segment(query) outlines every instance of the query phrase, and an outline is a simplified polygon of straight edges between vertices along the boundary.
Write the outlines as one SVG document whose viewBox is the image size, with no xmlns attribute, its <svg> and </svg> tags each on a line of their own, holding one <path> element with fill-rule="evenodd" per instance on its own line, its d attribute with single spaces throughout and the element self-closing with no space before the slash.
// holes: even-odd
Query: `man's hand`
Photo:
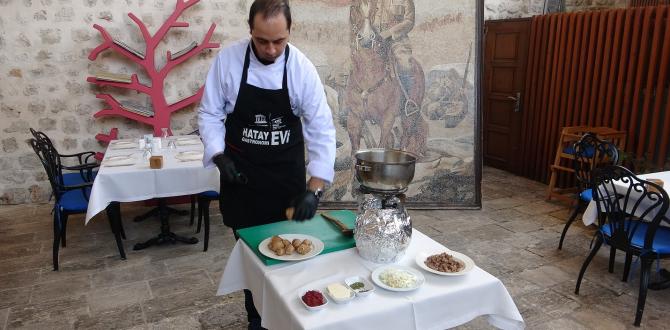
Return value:
<svg viewBox="0 0 670 330">
<path fill-rule="evenodd" d="M 290 206 L 294 208 L 292 219 L 297 220 L 305 220 L 310 219 L 314 217 L 316 212 L 319 200 L 314 193 L 314 192 L 307 190 L 296 197 L 291 201 Z"/>
<path fill-rule="evenodd" d="M 227 156 L 222 153 L 217 155 L 213 158 L 213 162 L 215 163 L 219 170 L 222 181 L 228 183 L 245 183 L 241 174 L 237 170 L 233 161 Z"/>
</svg>

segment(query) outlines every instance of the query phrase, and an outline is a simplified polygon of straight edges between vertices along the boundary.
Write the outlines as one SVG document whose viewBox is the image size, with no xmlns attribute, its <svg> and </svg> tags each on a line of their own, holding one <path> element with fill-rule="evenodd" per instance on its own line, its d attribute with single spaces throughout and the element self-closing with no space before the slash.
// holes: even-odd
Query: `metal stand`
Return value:
<svg viewBox="0 0 670 330">
<path fill-rule="evenodd" d="M 651 290 L 661 290 L 670 288 L 670 271 L 669 271 L 665 269 L 661 269 L 659 272 L 660 275 L 663 279 L 657 282 L 651 283 L 649 284 L 648 288 Z"/>
<path fill-rule="evenodd" d="M 160 216 L 161 208 L 162 207 L 158 206 L 149 211 L 144 214 L 137 216 L 132 220 L 135 222 L 140 222 L 145 220 L 149 218 Z M 182 216 L 184 216 L 188 215 L 188 211 L 184 210 L 178 210 L 171 207 L 165 205 L 163 208 L 166 211 L 170 214 L 174 214 Z M 165 199 L 158 199 L 159 201 L 159 205 L 163 200 Z"/>
<path fill-rule="evenodd" d="M 143 243 L 136 243 L 132 250 L 141 250 L 154 245 L 160 245 L 166 243 L 170 243 L 175 244 L 176 242 L 180 242 L 188 244 L 198 244 L 198 239 L 194 237 L 189 238 L 178 235 L 170 231 L 169 222 L 169 216 L 170 212 L 168 207 L 166 206 L 166 202 L 164 198 L 158 198 L 158 206 L 156 209 L 161 222 L 161 232 L 155 237 Z"/>
</svg>

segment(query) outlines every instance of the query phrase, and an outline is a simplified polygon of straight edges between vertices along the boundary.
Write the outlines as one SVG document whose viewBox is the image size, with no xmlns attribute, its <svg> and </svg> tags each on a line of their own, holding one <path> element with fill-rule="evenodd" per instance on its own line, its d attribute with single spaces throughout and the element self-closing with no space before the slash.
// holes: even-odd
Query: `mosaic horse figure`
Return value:
<svg viewBox="0 0 670 330">
<path fill-rule="evenodd" d="M 373 0 L 362 0 L 351 6 L 350 19 L 352 27 L 351 73 L 345 92 L 345 101 L 349 111 L 347 117 L 347 128 L 353 153 L 360 149 L 360 140 L 364 130 L 368 130 L 366 121 L 379 126 L 380 134 L 377 146 L 366 147 L 394 148 L 394 123 L 398 117 L 403 132 L 395 132 L 401 148 L 421 156 L 425 154 L 428 127 L 419 110 L 419 106 L 423 101 L 425 79 L 420 65 L 414 60 L 414 73 L 418 82 L 412 90 L 406 92 L 402 87 L 396 73 L 394 59 L 391 54 L 389 42 L 382 40 L 379 32 L 372 25 L 370 19 L 372 6 L 367 2 Z"/>
</svg>

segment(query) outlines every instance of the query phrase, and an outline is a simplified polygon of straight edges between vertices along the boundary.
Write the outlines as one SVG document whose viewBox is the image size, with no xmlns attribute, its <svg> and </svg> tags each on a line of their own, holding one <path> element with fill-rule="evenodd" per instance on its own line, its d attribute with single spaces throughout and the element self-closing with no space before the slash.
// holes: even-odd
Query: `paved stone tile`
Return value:
<svg viewBox="0 0 670 330">
<path fill-rule="evenodd" d="M 497 210 L 516 207 L 525 204 L 529 201 L 523 198 L 513 197 L 506 197 L 492 200 L 483 203 L 483 209 Z"/>
<path fill-rule="evenodd" d="M 186 273 L 181 273 L 164 277 L 157 278 L 149 281 L 149 285 L 153 296 L 158 297 L 176 294 L 198 289 L 203 289 L 208 288 L 215 292 L 214 284 L 207 274 L 205 270 L 201 269 Z"/>
<path fill-rule="evenodd" d="M 39 254 L 41 250 L 41 245 L 37 244 L 30 242 L 32 243 L 26 243 L 13 245 L 9 245 L 0 250 L 0 262 L 3 260 L 21 257 L 28 257 Z"/>
<path fill-rule="evenodd" d="M 202 253 L 202 244 L 157 246 L 141 251 L 132 251 L 132 244 L 152 238 L 160 230 L 154 219 L 136 223 L 131 218 L 150 210 L 140 202 L 121 205 L 128 240 L 123 241 L 129 259 L 121 261 L 106 218 L 102 213 L 84 227 L 81 215 L 72 217 L 68 224 L 68 247 L 61 250 L 61 272 L 51 272 L 52 217 L 50 205 L 0 206 L 0 327 L 49 329 L 98 328 L 160 329 L 245 329 L 247 325 L 241 292 L 219 297 L 214 293 L 228 256 L 235 243 L 231 230 L 223 225 L 216 203 L 212 203 L 210 249 Z M 409 210 L 416 228 L 443 245 L 471 256 L 478 266 L 501 279 L 514 299 L 529 329 L 636 329 L 632 326 L 639 282 L 639 268 L 633 270 L 635 277 L 628 283 L 622 282 L 623 254 L 617 253 L 614 275 L 607 272 L 608 249 L 602 248 L 587 270 L 579 296 L 574 294 L 575 282 L 592 240 L 594 228 L 584 226 L 579 219 L 570 228 L 562 250 L 557 250 L 559 237 L 571 209 L 564 204 L 545 201 L 546 186 L 496 169 L 483 168 L 483 210 Z M 649 291 L 641 329 L 669 329 L 666 318 L 670 313 L 670 294 Z M 195 226 L 189 226 L 189 217 L 179 216 L 170 218 L 171 229 L 183 235 L 201 237 L 204 233 L 194 234 Z M 479 317 L 459 329 L 491 329 L 484 317 Z M 39 248 L 34 255 L 23 255 L 19 248 L 30 254 L 30 242 Z M 661 267 L 670 268 L 670 261 L 663 261 Z"/>
<path fill-rule="evenodd" d="M 6 326 L 9 314 L 10 309 L 9 308 L 5 308 L 5 309 L 0 310 L 0 329 L 6 329 Z"/>
<path fill-rule="evenodd" d="M 96 315 L 109 310 L 117 309 L 133 305 L 138 304 L 142 301 L 147 300 L 152 298 L 147 280 L 123 285 L 89 291 L 86 295 L 86 299 L 90 307 L 91 314 Z"/>
<path fill-rule="evenodd" d="M 539 201 L 531 203 L 526 203 L 513 208 L 520 212 L 530 215 L 546 214 L 564 208 L 563 204 L 559 204 L 552 202 L 548 202 L 541 200 L 543 201 Z"/>
<path fill-rule="evenodd" d="M 39 269 L 34 269 L 6 274 L 0 274 L 0 290 L 4 290 L 16 288 L 27 287 L 33 285 L 39 277 Z"/>
<path fill-rule="evenodd" d="M 627 325 L 620 320 L 614 319 L 610 317 L 591 308 L 586 307 L 578 310 L 570 316 L 575 320 L 588 329 L 603 330 L 623 330 L 627 328 Z"/>
<path fill-rule="evenodd" d="M 44 268 L 51 267 L 52 260 L 51 258 L 51 254 L 42 253 L 40 254 L 28 257 L 21 257 L 4 260 L 0 263 L 0 276 L 3 274 L 13 273 L 22 271 L 35 270 L 39 273 L 39 270 Z"/>
<path fill-rule="evenodd" d="M 33 242 L 35 235 L 34 233 L 21 233 L 23 234 L 9 235 L 0 235 L 0 241 L 9 246 L 9 245 L 24 244 Z"/>
<path fill-rule="evenodd" d="M 181 315 L 174 317 L 168 317 L 159 321 L 152 323 L 148 324 L 146 329 L 153 330 L 166 330 L 170 329 L 189 330 L 194 330 L 207 329 L 202 327 L 200 323 L 195 316 L 191 315 Z M 215 327 L 215 329 L 221 329 L 220 325 Z M 243 327 L 238 329 L 244 329 Z"/>
<path fill-rule="evenodd" d="M 578 322 L 574 320 L 569 317 L 562 317 L 564 318 L 553 319 L 541 324 L 539 324 L 533 329 L 546 330 L 564 329 L 581 330 L 589 329 Z"/>
<path fill-rule="evenodd" d="M 98 288 L 111 287 L 129 283 L 152 279 L 168 275 L 167 268 L 164 263 L 149 263 L 142 265 L 135 265 L 127 267 L 117 268 L 112 269 L 96 273 L 92 275 L 92 288 Z"/>
<path fill-rule="evenodd" d="M 231 329 L 238 328 L 238 329 L 247 327 L 246 320 L 246 312 L 243 306 L 243 299 L 238 299 L 222 304 L 218 304 L 201 312 L 198 316 L 198 321 L 203 329 L 214 329 L 230 327 Z"/>
<path fill-rule="evenodd" d="M 164 261 L 167 267 L 168 271 L 171 275 L 187 272 L 191 272 L 195 269 L 203 269 L 212 272 L 222 272 L 229 255 L 228 251 L 212 248 L 211 245 L 207 252 L 200 252 L 203 254 L 195 258 L 191 255 L 168 259 Z"/>
<path fill-rule="evenodd" d="M 84 297 L 73 298 L 69 297 L 21 306 L 11 307 L 9 317 L 7 324 L 8 329 L 22 328 L 43 329 L 71 329 L 74 321 L 76 317 L 88 314 L 88 308 Z"/>
<path fill-rule="evenodd" d="M 38 284 L 33 287 L 33 293 L 31 297 L 31 302 L 36 303 L 44 301 L 61 299 L 64 297 L 77 297 L 82 296 L 87 292 L 91 290 L 90 280 L 88 276 L 81 276 L 77 277 L 74 277 L 62 279 L 50 282 L 43 282 Z"/>
<path fill-rule="evenodd" d="M 29 303 L 32 287 L 25 287 L 23 288 L 11 289 L 0 291 L 0 309 L 11 307 L 13 306 L 24 305 Z"/>
<path fill-rule="evenodd" d="M 574 277 L 570 274 L 569 274 L 554 266 L 542 266 L 534 269 L 530 269 L 522 271 L 519 275 L 520 277 L 529 281 L 536 284 L 541 287 L 549 287 L 565 281 L 574 281 Z"/>
<path fill-rule="evenodd" d="M 49 263 L 47 266 L 40 269 L 40 276 L 37 281 L 38 283 L 55 281 L 58 280 L 66 280 L 73 277 L 86 276 L 104 269 L 105 263 L 105 259 L 91 258 L 90 256 L 80 255 L 73 260 L 70 258 L 59 258 L 59 271 L 53 271 L 53 264 Z"/>
<path fill-rule="evenodd" d="M 123 329 L 138 325 L 143 325 L 145 324 L 141 306 L 138 304 L 134 304 L 129 306 L 123 306 L 115 309 L 103 311 L 95 314 L 94 316 L 84 315 L 79 315 L 74 322 L 74 329 Z"/>
<path fill-rule="evenodd" d="M 210 308 L 215 305 L 225 301 L 226 297 L 215 296 L 215 292 L 211 287 L 206 289 L 188 290 L 186 292 L 167 296 L 158 297 L 145 301 L 141 303 L 148 323 L 158 322 L 169 317 L 175 317 L 183 315 L 190 315 L 195 312 L 205 309 Z"/>
</svg>

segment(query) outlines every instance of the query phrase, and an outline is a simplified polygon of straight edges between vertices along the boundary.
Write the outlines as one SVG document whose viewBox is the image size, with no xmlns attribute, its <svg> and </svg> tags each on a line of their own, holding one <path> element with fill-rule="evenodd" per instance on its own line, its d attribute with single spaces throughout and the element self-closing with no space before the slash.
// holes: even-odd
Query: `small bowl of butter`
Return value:
<svg viewBox="0 0 670 330">
<path fill-rule="evenodd" d="M 327 286 L 326 291 L 331 299 L 337 303 L 347 303 L 355 297 L 355 292 L 346 285 L 342 283 L 336 282 L 338 283 L 332 283 Z"/>
</svg>

